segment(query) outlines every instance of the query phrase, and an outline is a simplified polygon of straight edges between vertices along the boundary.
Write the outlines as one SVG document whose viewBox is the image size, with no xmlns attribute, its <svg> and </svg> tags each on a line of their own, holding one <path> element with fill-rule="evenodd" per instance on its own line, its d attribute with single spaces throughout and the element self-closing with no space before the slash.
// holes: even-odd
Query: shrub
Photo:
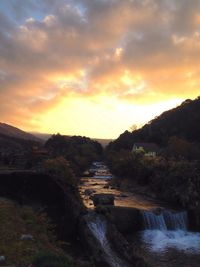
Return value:
<svg viewBox="0 0 200 267">
<path fill-rule="evenodd" d="M 55 253 L 49 252 L 40 252 L 40 253 L 36 255 L 37 256 L 33 259 L 33 263 L 32 266 L 35 267 L 72 267 L 74 266 L 72 260 L 69 256 L 63 255 L 56 255 Z"/>
</svg>

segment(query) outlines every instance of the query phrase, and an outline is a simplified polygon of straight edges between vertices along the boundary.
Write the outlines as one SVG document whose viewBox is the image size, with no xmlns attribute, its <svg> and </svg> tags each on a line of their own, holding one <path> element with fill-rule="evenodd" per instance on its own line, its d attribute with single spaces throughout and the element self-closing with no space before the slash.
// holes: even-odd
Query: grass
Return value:
<svg viewBox="0 0 200 267">
<path fill-rule="evenodd" d="M 31 207 L 24 206 L 20 206 L 13 202 L 7 199 L 0 198 L 0 255 L 4 255 L 6 259 L 5 265 L 14 264 L 18 267 L 29 266 L 33 261 L 37 259 L 41 259 L 41 252 L 48 262 L 47 254 L 52 259 L 57 260 L 57 265 L 52 265 L 52 266 L 65 267 L 72 267 L 72 261 L 69 257 L 64 254 L 59 245 L 59 242 L 56 240 L 53 229 L 54 228 L 49 222 L 47 216 L 43 213 L 35 213 Z M 33 240 L 21 240 L 21 236 L 25 234 L 29 234 L 33 236 Z M 64 265 L 59 264 L 59 257 L 61 262 L 68 263 Z M 40 265 L 34 265 L 34 267 L 40 267 Z M 49 264 L 48 267 L 51 267 Z"/>
</svg>

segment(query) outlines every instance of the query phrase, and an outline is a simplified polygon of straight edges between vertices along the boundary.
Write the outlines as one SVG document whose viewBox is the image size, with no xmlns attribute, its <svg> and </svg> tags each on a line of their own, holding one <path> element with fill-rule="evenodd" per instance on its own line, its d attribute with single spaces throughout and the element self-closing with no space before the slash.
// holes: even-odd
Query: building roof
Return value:
<svg viewBox="0 0 200 267">
<path fill-rule="evenodd" d="M 134 143 L 133 148 L 134 146 L 138 147 L 142 147 L 146 152 L 158 152 L 159 150 L 159 146 L 157 144 L 153 143 Z"/>
</svg>

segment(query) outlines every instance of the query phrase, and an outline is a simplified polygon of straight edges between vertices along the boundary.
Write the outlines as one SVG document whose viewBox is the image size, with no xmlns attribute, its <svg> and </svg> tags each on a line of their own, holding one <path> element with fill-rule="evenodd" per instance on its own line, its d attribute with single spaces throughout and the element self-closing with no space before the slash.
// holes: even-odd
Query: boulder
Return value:
<svg viewBox="0 0 200 267">
<path fill-rule="evenodd" d="M 95 193 L 95 190 L 93 189 L 86 189 L 84 192 L 84 193 L 86 196 L 90 196 L 91 194 Z"/>
<path fill-rule="evenodd" d="M 0 255 L 0 263 L 5 262 L 5 256 L 4 255 Z"/>
<path fill-rule="evenodd" d="M 22 234 L 20 238 L 20 240 L 31 241 L 35 240 L 34 239 L 32 235 L 30 234 Z"/>
<path fill-rule="evenodd" d="M 114 195 L 112 194 L 94 194 L 92 197 L 92 198 L 94 205 L 94 206 L 103 205 L 114 205 Z"/>
<path fill-rule="evenodd" d="M 120 194 L 119 197 L 124 198 L 128 197 L 128 195 L 124 194 Z"/>
</svg>

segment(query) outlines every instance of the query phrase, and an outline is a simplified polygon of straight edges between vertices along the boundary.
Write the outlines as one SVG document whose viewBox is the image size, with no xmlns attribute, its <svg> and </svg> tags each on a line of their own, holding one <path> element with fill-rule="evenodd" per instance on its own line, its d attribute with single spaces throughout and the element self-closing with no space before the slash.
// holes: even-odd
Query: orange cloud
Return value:
<svg viewBox="0 0 200 267">
<path fill-rule="evenodd" d="M 50 1 L 52 0 L 36 1 L 15 0 L 9 3 L 5 0 L 2 0 L 0 4 L 5 9 L 5 13 L 0 13 L 0 97 L 1 101 L 0 114 L 2 120 L 30 129 L 45 129 L 45 131 L 51 131 L 52 124 L 48 114 L 65 114 L 70 121 L 69 113 L 74 113 L 83 100 L 83 106 L 88 105 L 88 109 L 84 108 L 79 114 L 79 118 L 85 122 L 92 122 L 93 118 L 87 119 L 88 115 L 93 109 L 102 113 L 108 118 L 114 120 L 114 112 L 119 104 L 125 115 L 120 115 L 122 126 L 126 127 L 122 122 L 130 110 L 133 114 L 133 124 L 137 113 L 137 106 L 146 107 L 151 104 L 158 109 L 158 114 L 162 109 L 158 102 L 167 103 L 170 108 L 172 103 L 178 103 L 186 98 L 194 98 L 199 94 L 200 80 L 200 46 L 199 13 L 200 4 L 196 0 L 187 1 L 171 0 L 167 1 L 143 0 L 128 1 L 112 0 L 105 1 L 93 0 L 80 0 L 76 1 L 66 0 Z M 95 109 L 93 102 L 104 107 Z M 113 104 L 107 103 L 106 98 L 113 100 Z M 65 112 L 63 103 L 68 103 Z M 120 112 L 116 111 L 118 118 Z M 41 123 L 46 124 L 41 128 Z M 74 119 L 78 120 L 78 114 Z M 146 119 L 141 117 L 142 122 Z M 131 104 L 135 109 L 130 108 Z M 18 4 L 18 9 L 14 8 Z M 84 113 L 84 109 L 89 111 Z M 71 130 L 66 128 L 66 132 Z"/>
</svg>

